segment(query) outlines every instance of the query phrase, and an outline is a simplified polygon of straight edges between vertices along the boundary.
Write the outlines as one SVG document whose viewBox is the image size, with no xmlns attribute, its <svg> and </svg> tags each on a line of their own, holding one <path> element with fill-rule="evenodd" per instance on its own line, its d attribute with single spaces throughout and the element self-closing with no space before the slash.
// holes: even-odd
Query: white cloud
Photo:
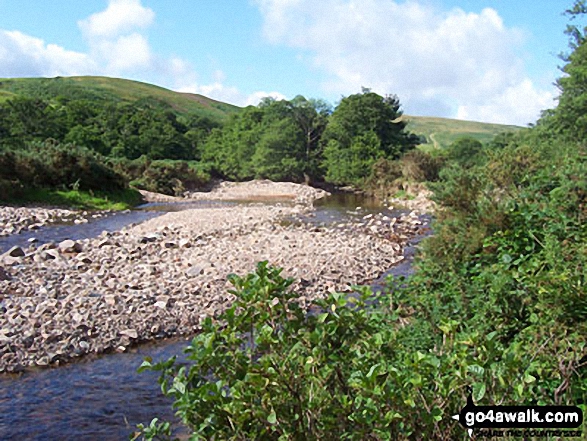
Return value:
<svg viewBox="0 0 587 441">
<path fill-rule="evenodd" d="M 540 111 L 554 106 L 555 95 L 549 91 L 537 91 L 530 79 L 524 79 L 518 84 L 509 87 L 501 93 L 496 95 L 490 99 L 486 100 L 484 104 L 471 106 L 465 105 L 460 105 L 457 112 L 457 118 L 461 119 L 483 121 L 491 121 L 497 123 L 507 124 L 513 121 L 526 121 L 529 115 L 538 115 Z"/>
<path fill-rule="evenodd" d="M 523 46 L 524 36 L 522 32 L 505 26 L 502 19 L 494 9 L 486 8 L 477 13 L 469 13 L 457 8 L 450 11 L 440 11 L 431 6 L 413 1 L 399 3 L 392 0 L 268 0 L 255 0 L 264 18 L 264 37 L 274 44 L 285 44 L 311 54 L 312 64 L 330 75 L 330 80 L 323 85 L 325 91 L 340 94 L 356 93 L 364 85 L 379 93 L 396 93 L 409 113 L 479 118 L 488 121 L 524 124 L 535 121 L 543 105 L 551 98 L 553 91 L 538 90 L 526 76 L 521 56 L 516 51 Z M 513 98 L 522 99 L 523 106 Z"/>
<path fill-rule="evenodd" d="M 285 95 L 278 92 L 270 92 L 258 91 L 247 95 L 242 92 L 236 87 L 228 86 L 224 85 L 225 73 L 218 69 L 214 74 L 214 81 L 209 84 L 200 84 L 196 81 L 190 83 L 186 83 L 174 88 L 180 92 L 200 94 L 216 100 L 226 102 L 243 107 L 251 105 L 258 105 L 264 97 L 271 97 L 278 100 L 286 99 Z"/>
<path fill-rule="evenodd" d="M 277 93 L 254 92 L 251 96 L 242 93 L 238 88 L 225 85 L 226 75 L 220 70 L 214 72 L 211 84 L 200 84 L 196 69 L 186 60 L 176 56 L 164 56 L 153 53 L 147 37 L 146 32 L 156 19 L 154 11 L 142 5 L 140 0 L 110 0 L 105 10 L 93 14 L 86 19 L 78 21 L 78 25 L 89 47 L 88 53 L 74 52 L 53 44 L 46 44 L 43 40 L 15 31 L 0 30 L 0 77 L 10 77 L 92 75 L 118 76 L 150 82 L 183 92 L 199 93 L 215 99 L 239 105 L 257 104 L 263 96 L 284 97 Z"/>
<path fill-rule="evenodd" d="M 275 91 L 271 92 L 258 91 L 253 93 L 246 97 L 246 99 L 243 105 L 247 106 L 251 105 L 255 106 L 259 104 L 263 98 L 267 98 L 268 97 L 272 98 L 276 100 L 283 100 L 287 99 L 285 95 Z"/>
<path fill-rule="evenodd" d="M 153 22 L 156 14 L 149 8 L 142 7 L 140 0 L 110 0 L 108 7 L 104 11 L 93 14 L 86 19 L 78 22 L 79 27 L 88 38 L 113 38 L 119 35 L 127 33 L 137 28 L 148 28 Z"/>
<path fill-rule="evenodd" d="M 17 31 L 6 31 L 0 29 L 0 76 L 7 77 L 36 76 L 77 75 L 83 73 L 91 73 L 97 70 L 97 66 L 87 54 L 66 50 L 59 46 L 52 44 L 47 44 L 41 39 L 29 36 Z"/>
<path fill-rule="evenodd" d="M 103 66 L 110 75 L 120 75 L 125 72 L 149 69 L 153 67 L 154 63 L 147 37 L 138 31 L 149 27 L 154 22 L 155 14 L 151 9 L 142 6 L 140 0 L 110 0 L 106 9 L 78 22 L 78 25 L 90 47 L 90 56 Z"/>
</svg>

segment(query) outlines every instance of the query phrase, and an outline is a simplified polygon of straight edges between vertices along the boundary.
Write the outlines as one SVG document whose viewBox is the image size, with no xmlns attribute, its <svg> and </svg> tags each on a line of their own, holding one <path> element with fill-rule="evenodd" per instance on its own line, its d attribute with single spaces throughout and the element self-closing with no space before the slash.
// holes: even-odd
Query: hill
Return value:
<svg viewBox="0 0 587 441">
<path fill-rule="evenodd" d="M 427 143 L 419 145 L 421 149 L 428 150 L 442 148 L 446 148 L 456 140 L 462 137 L 472 137 L 484 143 L 491 141 L 495 135 L 504 132 L 514 132 L 525 129 L 518 126 L 486 123 L 434 117 L 430 117 L 410 116 L 404 115 L 403 120 L 407 122 L 407 130 L 418 135 L 425 136 Z"/>
<path fill-rule="evenodd" d="M 59 97 L 71 100 L 85 99 L 95 101 L 135 102 L 141 100 L 157 103 L 163 106 L 169 106 L 178 114 L 193 114 L 210 117 L 217 120 L 221 120 L 240 109 L 236 106 L 211 99 L 201 95 L 175 92 L 158 86 L 131 80 L 105 77 L 79 76 L 81 77 L 29 78 L 0 79 L 0 103 L 15 97 L 35 97 L 51 101 Z"/>
</svg>

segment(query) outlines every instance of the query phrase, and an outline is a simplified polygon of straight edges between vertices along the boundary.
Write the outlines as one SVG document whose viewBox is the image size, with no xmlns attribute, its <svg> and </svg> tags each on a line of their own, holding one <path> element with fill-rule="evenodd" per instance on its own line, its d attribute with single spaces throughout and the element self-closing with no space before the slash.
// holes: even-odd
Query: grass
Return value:
<svg viewBox="0 0 587 441">
<path fill-rule="evenodd" d="M 404 120 L 407 121 L 407 130 L 415 134 L 425 136 L 428 142 L 419 146 L 419 148 L 425 151 L 431 151 L 446 148 L 459 138 L 466 137 L 471 137 L 478 140 L 483 143 L 489 142 L 498 134 L 504 132 L 513 132 L 524 130 L 523 127 L 508 125 L 485 123 L 444 118 L 430 117 L 404 116 Z"/>
<path fill-rule="evenodd" d="M 95 101 L 133 102 L 143 99 L 155 100 L 167 104 L 180 115 L 195 114 L 218 120 L 222 120 L 232 113 L 238 112 L 240 108 L 229 104 L 216 101 L 200 95 L 179 93 L 154 85 L 125 79 L 91 76 L 80 76 L 78 77 L 35 78 L 22 78 L 0 79 L 0 102 L 16 96 L 36 97 L 48 100 L 53 100 L 59 96 L 71 99 L 86 99 Z"/>
<path fill-rule="evenodd" d="M 141 194 L 134 189 L 130 189 L 114 193 L 92 192 L 73 190 L 66 191 L 60 190 L 38 189 L 25 189 L 16 197 L 4 201 L 12 204 L 35 203 L 52 206 L 76 208 L 86 210 L 111 210 L 118 211 L 128 209 L 140 204 L 143 200 Z"/>
</svg>

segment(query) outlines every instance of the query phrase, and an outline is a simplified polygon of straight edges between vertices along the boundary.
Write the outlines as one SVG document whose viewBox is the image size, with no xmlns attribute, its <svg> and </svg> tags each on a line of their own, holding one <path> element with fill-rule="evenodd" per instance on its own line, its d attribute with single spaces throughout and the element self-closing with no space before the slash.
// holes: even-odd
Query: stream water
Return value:
<svg viewBox="0 0 587 441">
<path fill-rule="evenodd" d="M 126 440 L 139 423 L 148 424 L 154 416 L 170 421 L 175 421 L 171 400 L 161 394 L 156 373 L 150 372 L 139 374 L 135 372 L 147 355 L 158 361 L 181 354 L 189 341 L 186 337 L 141 345 L 126 352 L 85 358 L 81 361 L 56 368 L 32 370 L 20 375 L 0 375 L 0 440 Z M 147 204 L 139 210 L 117 214 L 79 225 L 64 225 L 45 227 L 37 231 L 0 239 L 0 249 L 6 249 L 14 245 L 25 245 L 30 237 L 35 237 L 41 243 L 69 238 L 78 239 L 97 236 L 103 231 L 114 231 L 132 223 L 137 223 L 169 211 L 230 203 L 199 202 L 187 204 Z M 397 214 L 359 197 L 337 195 L 318 202 L 314 213 L 301 219 L 315 224 L 327 224 L 340 221 L 374 212 L 384 212 L 389 215 Z M 406 250 L 407 259 L 389 270 L 385 275 L 408 276 L 411 270 L 411 260 L 420 238 L 414 238 Z M 382 278 L 373 283 L 376 288 L 384 285 Z"/>
</svg>

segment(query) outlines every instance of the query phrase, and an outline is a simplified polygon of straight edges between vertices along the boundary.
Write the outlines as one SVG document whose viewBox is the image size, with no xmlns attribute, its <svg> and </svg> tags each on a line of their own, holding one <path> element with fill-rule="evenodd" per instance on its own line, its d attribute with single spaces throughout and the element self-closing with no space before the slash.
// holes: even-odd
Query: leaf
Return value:
<svg viewBox="0 0 587 441">
<path fill-rule="evenodd" d="M 467 366 L 467 371 L 473 374 L 478 376 L 482 376 L 483 375 L 485 370 L 482 366 L 478 365 L 471 365 Z"/>
<path fill-rule="evenodd" d="M 276 414 L 274 410 L 272 410 L 267 419 L 267 421 L 271 424 L 275 424 L 277 423 L 277 419 Z"/>
<path fill-rule="evenodd" d="M 473 398 L 474 402 L 480 402 L 484 396 L 486 392 L 486 387 L 484 383 L 474 383 L 472 388 L 473 390 Z"/>
<path fill-rule="evenodd" d="M 367 378 L 371 378 L 375 371 L 379 366 L 380 364 L 378 363 L 374 365 L 373 365 L 370 369 L 366 376 Z"/>
</svg>

